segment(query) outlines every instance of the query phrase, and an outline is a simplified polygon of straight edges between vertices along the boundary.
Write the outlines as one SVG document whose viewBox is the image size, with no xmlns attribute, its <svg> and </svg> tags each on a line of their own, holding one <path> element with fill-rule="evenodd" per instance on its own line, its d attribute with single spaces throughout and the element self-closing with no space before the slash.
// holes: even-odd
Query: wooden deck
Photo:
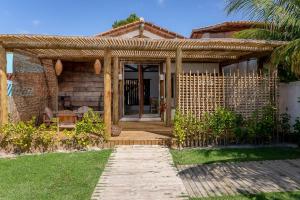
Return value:
<svg viewBox="0 0 300 200">
<path fill-rule="evenodd" d="M 183 181 L 188 193 L 192 197 L 210 197 L 241 194 L 254 194 L 264 192 L 272 192 L 295 191 L 300 189 L 300 159 L 294 160 L 263 161 L 236 163 L 224 163 L 218 164 L 178 166 L 179 174 Z"/>
<path fill-rule="evenodd" d="M 115 137 L 111 137 L 111 138 L 105 145 L 105 147 L 110 148 L 111 148 L 118 145 L 154 145 L 171 146 L 172 142 L 172 128 L 170 127 L 166 127 L 163 122 L 120 122 L 119 125 L 122 129 L 120 136 Z"/>
</svg>

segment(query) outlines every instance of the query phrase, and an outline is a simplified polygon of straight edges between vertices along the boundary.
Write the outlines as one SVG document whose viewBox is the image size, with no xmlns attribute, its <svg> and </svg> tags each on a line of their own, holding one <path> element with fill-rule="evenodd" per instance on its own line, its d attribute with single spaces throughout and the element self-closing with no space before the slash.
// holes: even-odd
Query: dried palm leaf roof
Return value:
<svg viewBox="0 0 300 200">
<path fill-rule="evenodd" d="M 0 35 L 0 44 L 5 48 L 12 51 L 17 50 L 24 50 L 35 54 L 41 58 L 50 58 L 54 59 L 59 58 L 102 58 L 105 49 L 111 49 L 113 56 L 117 56 L 121 58 L 145 58 L 160 59 L 168 57 L 175 58 L 175 51 L 180 47 L 183 51 L 183 58 L 187 59 L 204 60 L 220 62 L 222 61 L 239 59 L 242 57 L 251 57 L 255 54 L 271 53 L 275 48 L 286 43 L 279 41 L 243 40 L 239 39 L 159 39 L 132 38 L 128 39 L 113 37 L 95 37 L 73 36 L 59 36 L 37 35 Z"/>
</svg>

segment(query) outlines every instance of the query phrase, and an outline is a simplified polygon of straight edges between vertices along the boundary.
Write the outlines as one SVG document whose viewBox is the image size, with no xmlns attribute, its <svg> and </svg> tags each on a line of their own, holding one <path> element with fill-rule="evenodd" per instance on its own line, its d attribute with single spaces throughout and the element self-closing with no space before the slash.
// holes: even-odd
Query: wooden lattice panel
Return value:
<svg viewBox="0 0 300 200">
<path fill-rule="evenodd" d="M 243 115 L 243 117 L 247 118 L 256 110 L 270 104 L 277 106 L 277 101 L 278 89 L 277 85 L 278 81 L 276 72 L 264 75 L 252 72 L 253 73 L 241 74 L 237 73 L 222 75 L 215 73 L 211 74 L 207 73 L 203 74 L 195 73 L 194 74 L 190 73 L 179 74 L 177 78 L 178 96 L 178 109 L 184 114 L 191 113 L 199 118 L 201 118 L 205 112 L 211 112 L 220 107 L 224 107 Z"/>
</svg>

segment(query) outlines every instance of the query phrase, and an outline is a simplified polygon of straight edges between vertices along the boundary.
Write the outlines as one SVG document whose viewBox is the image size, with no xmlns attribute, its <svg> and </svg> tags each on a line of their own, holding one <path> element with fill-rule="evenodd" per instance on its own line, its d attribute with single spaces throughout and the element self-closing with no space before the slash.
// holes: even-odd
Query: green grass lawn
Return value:
<svg viewBox="0 0 300 200">
<path fill-rule="evenodd" d="M 171 152 L 175 165 L 192 164 L 206 164 L 218 162 L 250 161 L 259 160 L 268 160 L 287 159 L 291 159 L 300 158 L 300 148 L 278 148 L 258 148 L 236 149 L 220 149 L 204 150 L 199 149 L 179 150 L 171 150 Z"/>
<path fill-rule="evenodd" d="M 41 155 L 27 156 L 22 156 L 10 159 L 0 159 L 0 199 L 14 200 L 37 199 L 41 200 L 48 199 L 78 200 L 89 199 L 111 153 L 111 150 L 103 150 L 103 151 L 68 153 L 53 153 Z"/>
<path fill-rule="evenodd" d="M 298 192 L 292 192 L 274 193 L 265 193 L 254 195 L 243 195 L 228 197 L 230 196 L 224 197 L 206 198 L 192 198 L 189 200 L 299 200 L 300 198 L 300 191 L 296 191 Z"/>
</svg>

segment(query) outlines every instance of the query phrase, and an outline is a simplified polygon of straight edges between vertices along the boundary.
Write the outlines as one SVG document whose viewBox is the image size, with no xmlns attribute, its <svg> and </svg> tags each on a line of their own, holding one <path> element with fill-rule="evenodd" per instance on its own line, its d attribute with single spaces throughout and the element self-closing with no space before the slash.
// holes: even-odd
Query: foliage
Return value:
<svg viewBox="0 0 300 200">
<path fill-rule="evenodd" d="M 133 14 L 130 14 L 127 18 L 123 20 L 119 20 L 115 21 L 113 25 L 111 26 L 114 28 L 115 28 L 131 23 L 137 21 L 141 20 L 140 19 L 135 13 L 131 13 Z"/>
<path fill-rule="evenodd" d="M 300 117 L 296 118 L 295 123 L 293 126 L 294 130 L 294 134 L 295 138 L 296 139 L 299 146 L 300 148 L 300 118 L 298 118 Z"/>
<path fill-rule="evenodd" d="M 281 114 L 280 115 L 280 122 L 279 120 L 280 126 L 280 132 L 284 135 L 289 135 L 291 133 L 291 129 L 290 122 L 291 116 L 287 113 L 283 113 Z"/>
<path fill-rule="evenodd" d="M 33 119 L 27 122 L 19 122 L 15 124 L 11 123 L 6 124 L 0 128 L 1 139 L 0 143 L 2 148 L 11 147 L 17 153 L 29 151 L 31 147 L 33 136 L 36 134 L 37 130 L 34 124 L 35 120 L 34 117 Z"/>
<path fill-rule="evenodd" d="M 76 134 L 87 133 L 91 133 L 105 138 L 106 136 L 105 131 L 105 127 L 104 123 L 102 119 L 99 115 L 91 110 L 90 110 L 86 113 L 85 113 L 82 120 L 76 123 L 76 129 L 75 127 Z"/>
<path fill-rule="evenodd" d="M 185 119 L 184 115 L 182 115 L 177 109 L 175 114 L 174 121 L 174 134 L 177 139 L 177 143 L 178 142 L 180 146 L 185 142 L 186 136 L 184 128 L 185 126 Z"/>
<path fill-rule="evenodd" d="M 43 152 L 47 151 L 51 151 L 57 148 L 62 147 L 68 149 L 81 149 L 85 148 L 90 145 L 97 145 L 107 139 L 105 132 L 105 126 L 103 121 L 96 113 L 92 111 L 88 111 L 83 117 L 82 121 L 77 122 L 75 130 L 63 130 L 58 133 L 56 126 L 47 127 L 43 124 L 38 127 L 34 126 L 35 118 L 27 122 L 9 123 L 0 127 L 0 148 L 10 152 L 20 153 L 25 152 L 41 151 Z"/>
<path fill-rule="evenodd" d="M 248 131 L 246 127 L 246 122 L 241 114 L 237 114 L 235 118 L 235 119 L 234 125 L 233 132 L 236 138 L 236 143 L 244 143 L 249 139 L 248 136 Z"/>
<path fill-rule="evenodd" d="M 235 119 L 236 117 L 234 113 L 224 108 L 220 107 L 210 114 L 206 114 L 207 116 L 206 118 L 208 119 L 207 122 L 211 131 L 213 135 L 217 138 L 223 135 L 223 136 L 227 134 L 229 130 L 231 130 L 234 126 Z"/>
<path fill-rule="evenodd" d="M 268 105 L 259 110 L 256 110 L 248 120 L 246 124 L 248 125 L 246 125 L 248 132 L 248 137 L 252 139 L 259 139 L 269 141 L 271 140 L 272 136 L 276 130 L 276 121 L 275 114 L 276 108 L 270 105 Z"/>
<path fill-rule="evenodd" d="M 37 131 L 34 137 L 34 141 L 35 148 L 39 148 L 44 152 L 49 150 L 54 147 L 54 146 L 57 141 L 56 135 L 57 135 L 55 130 L 53 127 L 49 128 L 46 127 L 45 124 L 43 124 L 39 127 L 38 127 Z"/>
<path fill-rule="evenodd" d="M 227 0 L 227 5 L 226 9 L 228 14 L 236 12 L 242 12 L 251 19 L 259 23 L 251 29 L 242 31 L 234 35 L 238 38 L 256 39 L 279 40 L 289 41 L 287 44 L 277 48 L 272 55 L 272 60 L 275 65 L 280 68 L 284 68 L 288 67 L 290 71 L 300 76 L 300 14 L 300 0 L 282 0 L 278 1 L 270 0 Z"/>
<path fill-rule="evenodd" d="M 193 114 L 184 115 L 177 110 L 174 121 L 174 135 L 181 147 L 188 142 L 197 140 L 200 141 L 202 146 L 213 144 L 218 145 L 223 144 L 223 145 L 235 143 L 235 144 L 250 143 L 269 143 L 276 138 L 275 135 L 277 128 L 276 110 L 272 105 L 268 105 L 252 113 L 251 117 L 245 120 L 240 114 L 237 114 L 225 108 L 219 107 L 213 112 L 209 113 L 205 113 L 201 119 L 197 119 Z M 287 129 L 286 119 L 282 118 L 282 128 Z"/>
</svg>

